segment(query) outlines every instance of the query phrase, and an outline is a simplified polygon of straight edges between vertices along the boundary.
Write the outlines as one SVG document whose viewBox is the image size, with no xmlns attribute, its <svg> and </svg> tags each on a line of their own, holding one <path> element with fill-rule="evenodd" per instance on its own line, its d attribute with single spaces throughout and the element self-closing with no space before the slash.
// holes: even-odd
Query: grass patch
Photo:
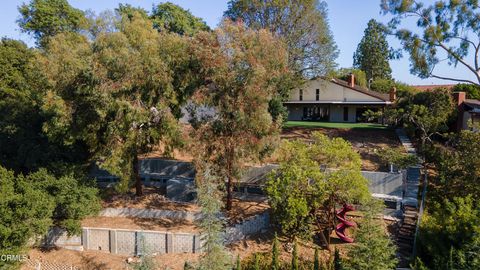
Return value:
<svg viewBox="0 0 480 270">
<path fill-rule="evenodd" d="M 324 122 L 302 121 L 288 121 L 284 124 L 284 128 L 298 127 L 315 128 L 339 129 L 388 129 L 388 127 L 380 124 L 370 123 L 346 123 Z"/>
</svg>

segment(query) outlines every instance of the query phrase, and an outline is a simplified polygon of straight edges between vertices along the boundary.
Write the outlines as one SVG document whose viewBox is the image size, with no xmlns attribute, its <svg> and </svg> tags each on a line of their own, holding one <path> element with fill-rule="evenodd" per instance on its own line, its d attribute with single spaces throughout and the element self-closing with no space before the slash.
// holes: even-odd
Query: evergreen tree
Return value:
<svg viewBox="0 0 480 270">
<path fill-rule="evenodd" d="M 236 265 L 235 270 L 242 270 L 241 260 L 239 255 L 237 255 Z"/>
<path fill-rule="evenodd" d="M 316 270 L 320 270 L 320 263 L 319 259 L 318 248 L 315 248 L 314 259 L 314 265 L 313 269 Z"/>
<path fill-rule="evenodd" d="M 203 239 L 203 250 L 205 253 L 200 261 L 199 270 L 224 270 L 232 267 L 231 263 L 232 259 L 229 253 L 225 249 L 224 244 L 223 231 L 224 225 L 221 219 L 220 211 L 223 206 L 221 187 L 223 183 L 223 179 L 212 174 L 211 165 L 201 160 L 195 160 L 197 175 L 196 179 L 198 190 L 198 202 L 201 207 L 202 218 L 200 222 L 200 226 L 202 230 Z"/>
<path fill-rule="evenodd" d="M 276 232 L 275 234 L 272 250 L 272 258 L 271 269 L 274 270 L 278 270 L 280 269 L 279 260 L 279 246 L 278 248 L 279 243 Z"/>
<path fill-rule="evenodd" d="M 384 27 L 373 19 L 368 22 L 368 25 L 364 33 L 364 36 L 359 44 L 355 53 L 354 54 L 354 67 L 363 70 L 366 74 L 367 80 L 374 79 L 372 80 L 381 79 L 391 79 L 391 69 L 389 64 L 390 54 L 389 47 L 386 39 L 386 35 Z"/>
<path fill-rule="evenodd" d="M 341 257 L 338 249 L 336 247 L 334 253 L 334 257 L 333 264 L 334 270 L 342 270 L 344 269 Z"/>
<path fill-rule="evenodd" d="M 383 209 L 383 202 L 373 199 L 371 201 L 363 205 L 364 215 L 362 222 L 359 225 L 355 238 L 355 245 L 352 246 L 348 253 L 348 259 L 346 262 L 348 269 L 357 270 L 369 269 L 373 270 L 394 269 L 397 264 L 396 253 L 396 248 L 386 232 L 383 224 L 383 220 L 375 218 Z"/>
<path fill-rule="evenodd" d="M 260 270 L 260 260 L 258 254 L 259 253 L 255 253 L 254 260 L 255 260 L 254 265 L 254 270 Z"/>
<path fill-rule="evenodd" d="M 291 270 L 299 270 L 298 255 L 298 248 L 296 240 L 295 239 L 294 243 L 292 255 L 291 264 Z"/>
<path fill-rule="evenodd" d="M 266 185 L 266 191 L 272 211 L 272 217 L 286 236 L 310 238 L 315 231 L 311 229 L 315 227 L 321 232 L 333 229 L 334 219 L 333 213 L 335 204 L 340 203 L 368 200 L 371 196 L 368 190 L 368 181 L 361 175 L 361 160 L 359 154 L 353 150 L 351 144 L 341 138 L 329 138 L 323 134 L 316 132 L 312 132 L 313 142 L 308 144 L 302 141 L 284 141 L 280 148 L 276 152 L 280 165 L 278 169 L 269 175 Z M 327 246 L 329 234 L 318 233 L 322 240 Z M 322 171 L 321 164 L 335 170 Z"/>
</svg>

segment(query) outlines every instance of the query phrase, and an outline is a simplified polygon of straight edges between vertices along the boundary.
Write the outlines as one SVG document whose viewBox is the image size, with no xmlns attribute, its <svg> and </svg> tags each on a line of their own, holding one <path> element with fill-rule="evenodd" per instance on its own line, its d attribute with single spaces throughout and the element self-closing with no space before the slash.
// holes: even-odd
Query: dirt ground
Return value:
<svg viewBox="0 0 480 270">
<path fill-rule="evenodd" d="M 200 211 L 199 207 L 195 204 L 191 203 L 184 203 L 174 202 L 165 197 L 165 189 L 160 188 L 148 187 L 144 187 L 144 195 L 140 197 L 135 196 L 133 190 L 127 194 L 121 194 L 109 193 L 109 191 L 105 191 L 105 193 L 102 205 L 105 208 L 109 207 L 116 208 L 142 208 L 168 210 L 183 211 L 196 212 Z"/>
<path fill-rule="evenodd" d="M 63 249 L 57 249 L 45 250 L 33 249 L 28 253 L 29 257 L 32 262 L 47 262 L 51 264 L 66 266 L 73 266 L 77 269 L 88 270 L 115 270 L 132 269 L 133 265 L 127 263 L 128 256 L 96 251 L 74 251 Z M 253 255 L 257 252 L 270 254 L 272 248 L 273 236 L 269 235 L 257 235 L 229 247 L 232 257 L 232 261 L 238 255 L 243 259 Z M 197 263 L 202 254 L 188 254 L 166 254 L 155 256 L 154 259 L 157 269 L 182 270 L 186 261 L 190 263 Z M 313 260 L 315 246 L 311 243 L 301 242 L 298 246 L 299 257 L 308 260 Z M 291 260 L 291 253 L 292 245 L 287 242 L 286 239 L 280 239 L 280 259 L 286 261 Z M 332 243 L 332 250 L 336 247 L 343 253 L 347 244 L 342 243 L 333 234 Z M 326 250 L 320 250 L 319 255 L 324 262 L 330 258 L 330 252 Z M 31 270 L 35 268 L 25 265 L 20 269 L 25 270 Z M 131 257 L 135 261 L 139 259 Z"/>
<path fill-rule="evenodd" d="M 231 211 L 227 212 L 228 222 L 231 224 L 235 224 L 241 222 L 247 218 L 264 212 L 270 207 L 265 199 L 260 201 L 256 200 L 240 200 L 236 197 L 233 201 L 233 206 Z"/>
<path fill-rule="evenodd" d="M 62 249 L 44 250 L 32 249 L 28 254 L 32 262 L 34 263 L 38 261 L 43 262 L 47 262 L 51 265 L 62 266 L 66 268 L 54 268 L 57 269 L 70 269 L 65 267 L 71 266 L 76 267 L 72 269 L 85 270 L 118 270 L 133 269 L 131 264 L 127 263 L 128 256 L 106 253 L 95 251 L 82 251 L 84 252 Z M 155 257 L 154 260 L 157 269 L 182 270 L 184 265 L 185 261 L 192 262 L 197 262 L 201 254 L 163 254 Z M 21 268 L 23 270 L 31 270 L 36 269 L 25 263 Z"/>
<path fill-rule="evenodd" d="M 330 137 L 340 137 L 350 142 L 355 151 L 359 153 L 362 159 L 362 169 L 369 171 L 387 171 L 388 168 L 383 164 L 375 153 L 377 149 L 388 147 L 399 147 L 401 144 L 394 130 L 388 129 L 338 129 L 316 128 L 311 128 L 294 127 L 290 128 L 284 128 L 281 135 L 281 138 L 286 139 L 293 139 L 310 140 L 312 132 L 318 131 Z"/>
<path fill-rule="evenodd" d="M 135 197 L 133 190 L 128 194 L 116 194 L 105 191 L 103 197 L 102 204 L 103 208 L 129 208 L 152 209 L 179 211 L 198 212 L 200 211 L 200 207 L 194 203 L 187 203 L 173 202 L 164 196 L 165 192 L 162 188 L 144 187 L 144 195 L 140 197 Z M 248 198 L 241 198 L 243 199 L 234 198 L 233 203 L 233 209 L 226 215 L 229 219 L 229 223 L 237 223 L 247 218 L 261 213 L 270 207 L 263 196 L 251 196 Z"/>
<path fill-rule="evenodd" d="M 150 230 L 157 231 L 180 232 L 198 232 L 199 230 L 197 226 L 193 223 L 185 220 L 175 220 L 163 218 L 155 219 L 142 218 L 122 217 L 105 217 L 99 216 L 97 217 L 93 217 L 87 218 L 82 221 L 82 227 L 101 228 L 112 228 L 112 226 L 116 229 Z"/>
</svg>

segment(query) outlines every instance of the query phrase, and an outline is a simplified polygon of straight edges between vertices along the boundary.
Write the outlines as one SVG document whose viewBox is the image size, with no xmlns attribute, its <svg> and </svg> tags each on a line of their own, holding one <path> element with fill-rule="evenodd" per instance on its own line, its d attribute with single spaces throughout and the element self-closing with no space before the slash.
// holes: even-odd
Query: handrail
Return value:
<svg viewBox="0 0 480 270">
<path fill-rule="evenodd" d="M 428 170 L 424 167 L 424 184 L 422 193 L 422 197 L 418 214 L 418 216 L 415 233 L 414 240 L 412 256 L 413 259 L 415 259 L 417 254 L 417 240 L 419 232 L 419 229 L 424 211 L 426 195 L 428 183 Z"/>
</svg>

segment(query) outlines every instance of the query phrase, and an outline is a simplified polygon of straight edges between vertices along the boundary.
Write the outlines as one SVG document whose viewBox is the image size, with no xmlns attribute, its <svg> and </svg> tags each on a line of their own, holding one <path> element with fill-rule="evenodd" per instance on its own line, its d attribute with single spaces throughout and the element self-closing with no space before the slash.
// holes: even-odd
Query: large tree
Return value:
<svg viewBox="0 0 480 270">
<path fill-rule="evenodd" d="M 350 144 L 341 138 L 335 138 L 331 139 L 321 133 L 313 132 L 313 141 L 310 145 L 300 141 L 284 142 L 278 152 L 280 167 L 270 175 L 266 187 L 270 205 L 273 211 L 273 217 L 283 233 L 291 237 L 297 236 L 310 238 L 314 233 L 320 236 L 325 245 L 329 246 L 329 237 L 335 226 L 335 212 L 337 205 L 346 203 L 365 202 L 370 199 L 367 180 L 361 174 L 361 163 L 360 156 L 354 152 Z"/>
<path fill-rule="evenodd" d="M 384 26 L 372 19 L 368 23 L 367 27 L 364 32 L 364 36 L 358 45 L 357 49 L 353 56 L 354 60 L 353 67 L 363 70 L 366 74 L 367 80 L 387 79 L 391 79 L 391 69 L 389 64 L 390 54 L 389 47 L 386 38 L 386 32 Z"/>
<path fill-rule="evenodd" d="M 54 36 L 59 33 L 66 32 L 76 32 L 83 28 L 86 22 L 83 11 L 74 8 L 69 4 L 67 0 L 33 0 L 29 3 L 20 5 L 19 10 L 21 16 L 18 21 L 18 23 L 22 31 L 32 34 L 36 40 L 37 45 L 45 46 L 48 41 L 48 38 Z"/>
<path fill-rule="evenodd" d="M 480 85 L 480 66 L 479 62 L 480 42 L 477 38 L 480 34 L 480 17 L 478 1 L 462 0 L 436 1 L 432 4 L 426 4 L 422 1 L 390 0 L 382 0 L 381 5 L 384 13 L 389 13 L 394 16 L 389 25 L 392 31 L 402 43 L 404 49 L 410 56 L 412 73 L 422 78 L 434 78 L 452 80 Z M 448 60 L 448 65 L 461 66 L 467 71 L 466 76 L 460 77 L 437 73 L 435 66 L 444 60 Z M 414 19 L 415 29 L 402 28 L 402 22 Z M 476 78 L 470 81 L 471 76 Z"/>
<path fill-rule="evenodd" d="M 155 27 L 161 31 L 173 32 L 182 35 L 186 35 L 190 36 L 200 31 L 210 30 L 208 26 L 202 19 L 195 16 L 188 10 L 186 10 L 181 7 L 170 2 L 161 3 L 153 7 L 152 13 L 150 17 L 153 22 Z"/>
<path fill-rule="evenodd" d="M 192 125 L 194 129 L 194 136 L 199 148 L 204 149 L 202 159 L 214 164 L 212 171 L 226 181 L 227 200 L 226 209 L 232 209 L 233 185 L 238 178 L 246 162 L 256 161 L 265 153 L 272 141 L 272 135 L 278 133 L 281 119 L 273 120 L 268 110 L 269 101 L 273 98 L 284 76 L 289 76 L 287 65 L 287 53 L 282 44 L 267 31 L 263 30 L 256 31 L 248 29 L 243 25 L 225 21 L 222 26 L 212 33 L 204 32 L 195 36 L 194 53 L 198 59 L 201 71 L 200 75 L 204 80 L 195 95 L 195 103 L 207 109 L 208 114 L 198 114 L 200 109 L 192 109 Z"/>
<path fill-rule="evenodd" d="M 60 34 L 51 39 L 40 61 L 45 64 L 45 69 L 51 89 L 45 98 L 44 111 L 52 115 L 52 120 L 44 127 L 51 137 L 61 138 L 67 143 L 79 141 L 85 143 L 100 166 L 121 178 L 120 189 L 127 190 L 131 179 L 135 183 L 137 196 L 142 194 L 142 186 L 139 173 L 138 156 L 148 152 L 154 147 L 162 143 L 167 146 L 167 150 L 180 139 L 174 113 L 181 104 L 183 89 L 188 87 L 188 75 L 183 76 L 177 72 L 186 68 L 173 68 L 182 65 L 188 65 L 190 60 L 184 50 L 188 47 L 184 38 L 174 34 L 160 33 L 153 28 L 152 23 L 141 15 L 131 17 L 123 16 L 115 31 L 101 33 L 90 43 L 85 37 L 72 33 Z M 187 82 L 182 81 L 183 77 Z"/>
<path fill-rule="evenodd" d="M 3 38 L 0 43 L 0 163 L 7 168 L 13 170 L 17 173 L 28 173 L 43 167 L 49 168 L 59 175 L 72 165 L 84 163 L 88 155 L 85 147 L 80 144 L 74 144 L 66 145 L 59 141 L 49 139 L 43 129 L 43 124 L 48 120 L 49 115 L 42 112 L 43 99 L 46 93 L 46 80 L 40 71 L 41 67 L 36 64 L 35 51 L 29 48 L 22 42 Z"/>
<path fill-rule="evenodd" d="M 249 27 L 255 29 L 266 29 L 282 39 L 286 43 L 289 54 L 289 67 L 298 74 L 307 77 L 312 77 L 320 75 L 325 75 L 335 67 L 335 60 L 338 54 L 337 48 L 330 31 L 327 16 L 327 7 L 325 2 L 316 0 L 281 1 L 247 0 L 231 0 L 228 5 L 228 9 L 223 15 L 235 21 L 241 21 Z"/>
</svg>

